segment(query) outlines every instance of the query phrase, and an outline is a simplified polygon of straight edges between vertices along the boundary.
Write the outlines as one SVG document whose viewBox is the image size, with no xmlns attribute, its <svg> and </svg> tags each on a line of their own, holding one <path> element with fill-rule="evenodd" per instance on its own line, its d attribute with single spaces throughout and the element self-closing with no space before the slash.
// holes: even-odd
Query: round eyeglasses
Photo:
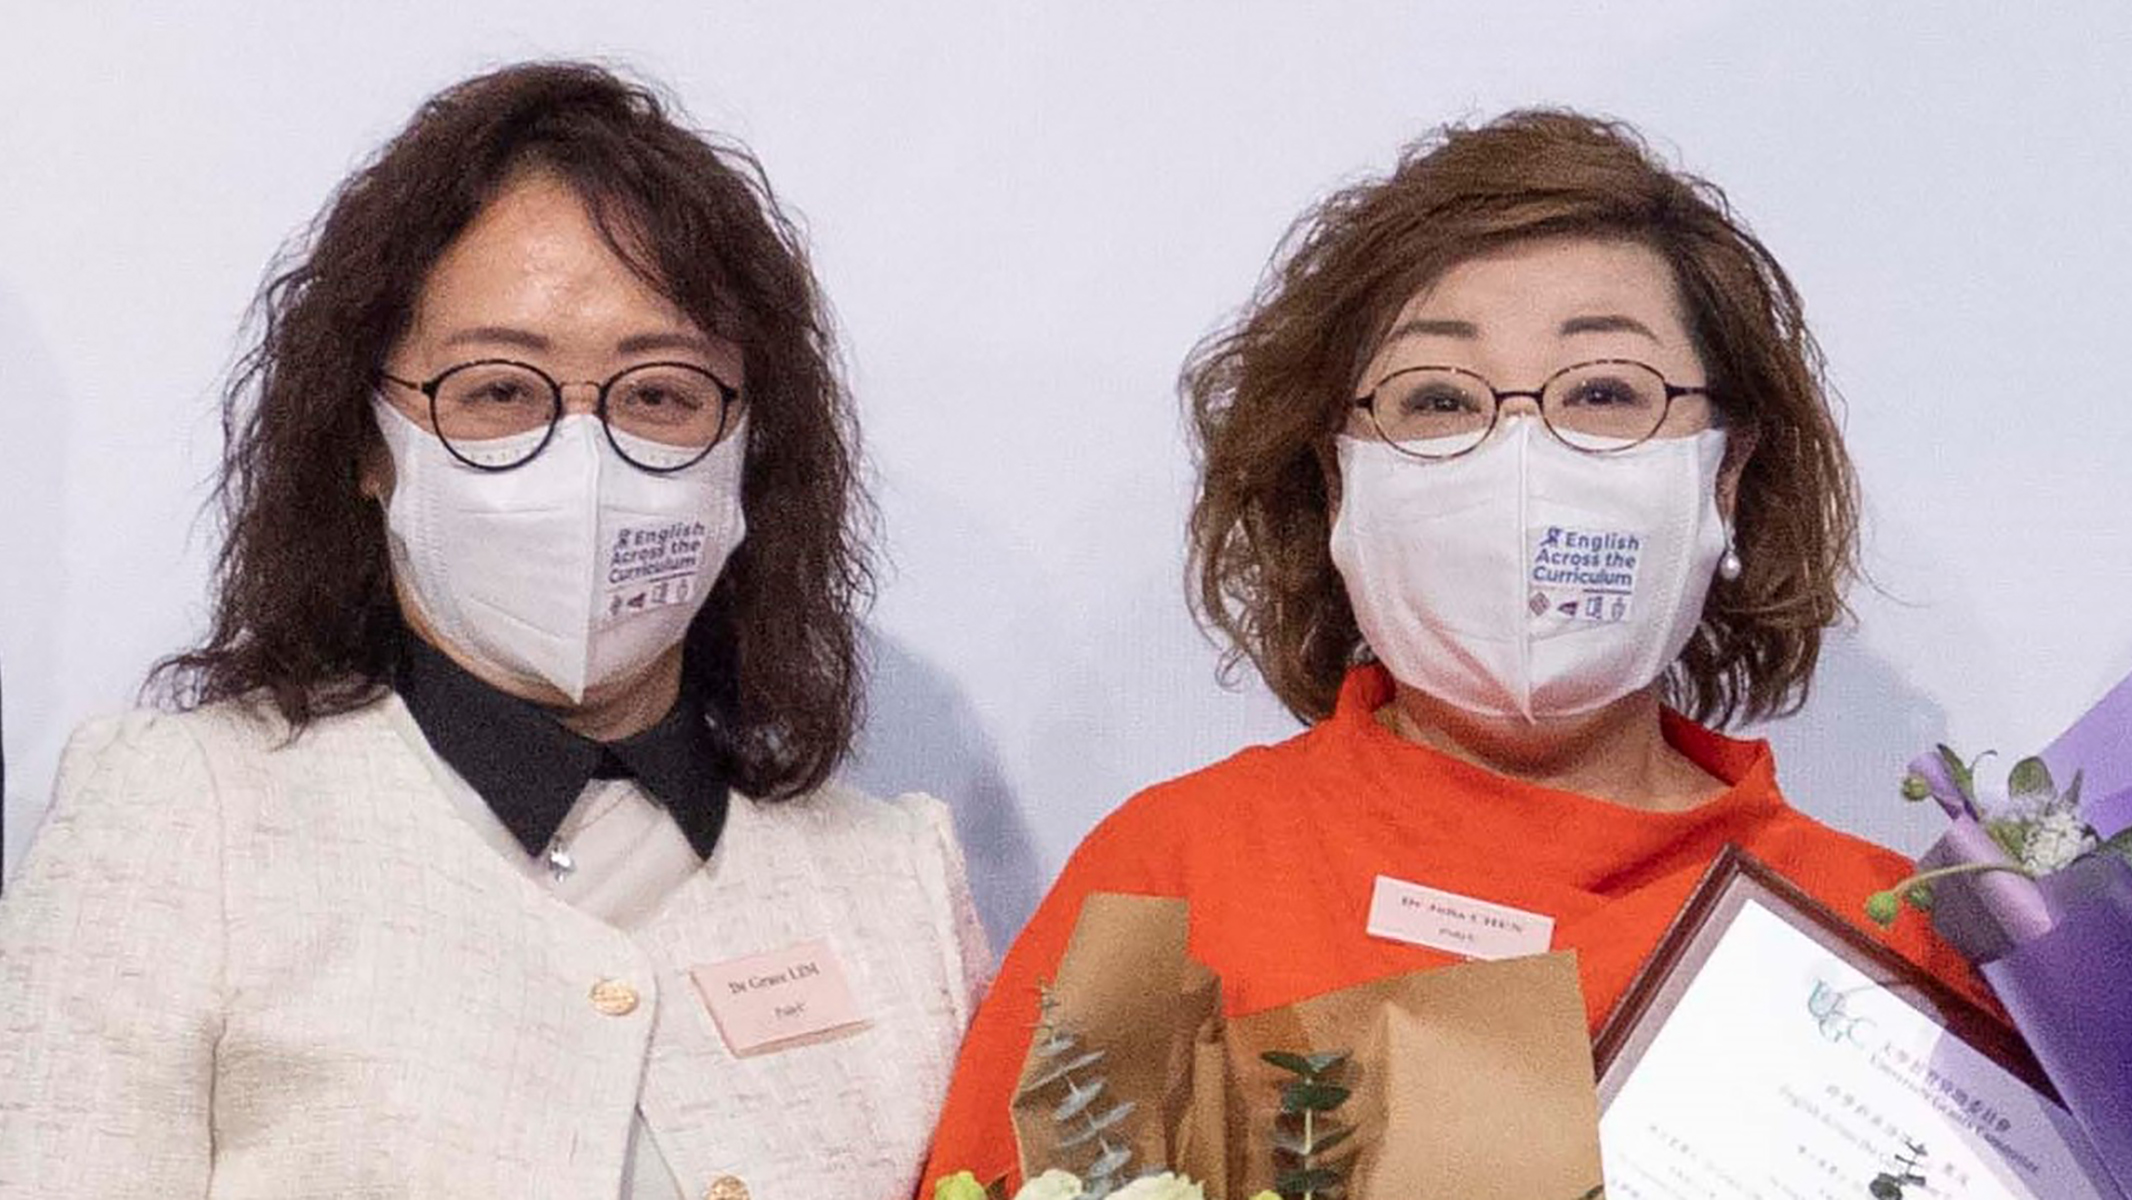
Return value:
<svg viewBox="0 0 2132 1200">
<path fill-rule="evenodd" d="M 1503 401 L 1521 397 L 1535 401 L 1544 424 L 1556 438 L 1575 449 L 1599 455 L 1633 448 L 1659 434 L 1676 398 L 1709 395 L 1707 387 L 1671 384 L 1652 366 L 1630 359 L 1600 359 L 1568 366 L 1548 378 L 1538 390 L 1499 390 L 1477 373 L 1458 367 L 1430 365 L 1407 367 L 1388 374 L 1353 404 L 1366 413 L 1377 435 L 1401 452 L 1420 459 L 1439 460 L 1466 454 L 1482 444 L 1495 427 Z"/>
<path fill-rule="evenodd" d="M 454 458 L 477 470 L 504 471 L 523 465 L 544 450 L 564 412 L 563 383 L 530 364 L 504 359 L 483 359 L 456 365 L 421 383 L 381 372 L 383 380 L 422 393 L 428 400 L 432 427 Z M 656 474 L 673 473 L 701 461 L 728 431 L 739 391 L 702 367 L 680 361 L 635 364 L 600 383 L 582 382 L 598 389 L 595 411 L 615 452 L 635 467 Z"/>
</svg>

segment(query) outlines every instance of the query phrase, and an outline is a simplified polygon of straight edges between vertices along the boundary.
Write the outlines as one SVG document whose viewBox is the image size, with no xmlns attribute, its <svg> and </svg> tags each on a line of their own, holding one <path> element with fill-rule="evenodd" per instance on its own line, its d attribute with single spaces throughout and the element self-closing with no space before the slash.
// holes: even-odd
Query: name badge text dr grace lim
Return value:
<svg viewBox="0 0 2132 1200">
<path fill-rule="evenodd" d="M 1367 926 L 1370 935 L 1482 960 L 1499 960 L 1544 953 L 1551 947 L 1554 918 L 1380 875 L 1375 878 Z"/>
<path fill-rule="evenodd" d="M 814 940 L 767 953 L 691 968 L 689 973 L 728 1046 L 735 1055 L 746 1054 L 766 1046 L 861 1023 L 863 1019 L 839 961 L 826 941 Z"/>
</svg>

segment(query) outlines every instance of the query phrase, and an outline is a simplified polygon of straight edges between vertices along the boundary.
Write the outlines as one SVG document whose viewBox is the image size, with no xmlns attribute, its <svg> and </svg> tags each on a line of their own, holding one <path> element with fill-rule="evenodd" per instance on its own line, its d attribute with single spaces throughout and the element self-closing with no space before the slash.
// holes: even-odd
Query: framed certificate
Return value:
<svg viewBox="0 0 2132 1200">
<path fill-rule="evenodd" d="M 1595 1044 L 1607 1194 L 1611 1200 L 1670 1200 L 1690 1196 L 1767 1200 L 1920 1200 L 1927 1197 L 2026 1200 L 2118 1200 L 2024 1046 L 2003 1025 L 1738 849 L 1725 849 L 1603 1027 Z"/>
</svg>

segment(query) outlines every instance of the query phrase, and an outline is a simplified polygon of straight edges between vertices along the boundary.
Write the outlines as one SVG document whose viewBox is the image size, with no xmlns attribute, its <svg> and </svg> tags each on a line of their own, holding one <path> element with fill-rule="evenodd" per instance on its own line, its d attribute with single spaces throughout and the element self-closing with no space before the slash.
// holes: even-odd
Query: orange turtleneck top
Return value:
<svg viewBox="0 0 2132 1200">
<path fill-rule="evenodd" d="M 1084 839 L 1013 946 L 964 1043 L 924 1177 L 925 1196 L 938 1176 L 967 1168 L 981 1179 L 1019 1175 L 1008 1107 L 1036 1018 L 1037 980 L 1055 972 L 1085 895 L 1101 891 L 1181 897 L 1189 901 L 1189 951 L 1220 975 L 1231 1015 L 1260 1011 L 1370 980 L 1459 961 L 1454 955 L 1370 936 L 1365 930 L 1374 878 L 1383 875 L 1554 917 L 1553 950 L 1576 950 L 1589 1023 L 1595 1032 L 1722 846 L 1735 843 L 1833 908 L 1856 919 L 1867 896 L 1902 879 L 1911 865 L 1903 857 L 1795 812 L 1780 796 L 1768 743 L 1726 739 L 1668 711 L 1663 732 L 1669 743 L 1728 788 L 1692 811 L 1652 812 L 1519 782 L 1401 739 L 1374 719 L 1394 690 L 1381 666 L 1351 671 L 1331 717 L 1284 743 L 1256 748 L 1136 795 Z M 1967 965 L 1913 917 L 1891 931 L 1862 927 L 1932 973 L 1976 995 Z"/>
</svg>

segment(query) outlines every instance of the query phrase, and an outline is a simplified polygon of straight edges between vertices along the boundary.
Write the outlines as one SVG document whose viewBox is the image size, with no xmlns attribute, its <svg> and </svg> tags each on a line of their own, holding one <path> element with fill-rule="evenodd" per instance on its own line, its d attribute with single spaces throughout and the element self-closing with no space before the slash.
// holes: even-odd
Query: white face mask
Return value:
<svg viewBox="0 0 2132 1200">
<path fill-rule="evenodd" d="M 431 628 L 464 657 L 507 679 L 548 683 L 577 703 L 592 688 L 639 671 L 682 639 L 745 530 L 740 492 L 746 428 L 729 435 L 698 462 L 665 476 L 643 471 L 616 455 L 595 415 L 573 414 L 558 421 L 549 444 L 525 464 L 500 473 L 477 470 L 456 459 L 439 438 L 381 399 L 372 403 L 395 469 L 394 487 L 385 515 L 394 574 Z M 543 435 L 538 431 L 474 445 L 508 460 Z M 632 454 L 654 463 L 674 450 L 616 430 Z"/>
<path fill-rule="evenodd" d="M 1722 430 L 1649 442 L 1609 455 L 1588 455 L 1563 445 L 1535 418 L 1513 415 L 1480 448 L 1458 458 L 1418 462 L 1377 438 L 1338 438 L 1342 498 L 1329 545 L 1365 640 L 1397 681 L 1475 714 L 1533 720 L 1589 713 L 1653 682 L 1672 664 L 1695 631 L 1727 534 L 1714 497 L 1726 441 Z"/>
</svg>

